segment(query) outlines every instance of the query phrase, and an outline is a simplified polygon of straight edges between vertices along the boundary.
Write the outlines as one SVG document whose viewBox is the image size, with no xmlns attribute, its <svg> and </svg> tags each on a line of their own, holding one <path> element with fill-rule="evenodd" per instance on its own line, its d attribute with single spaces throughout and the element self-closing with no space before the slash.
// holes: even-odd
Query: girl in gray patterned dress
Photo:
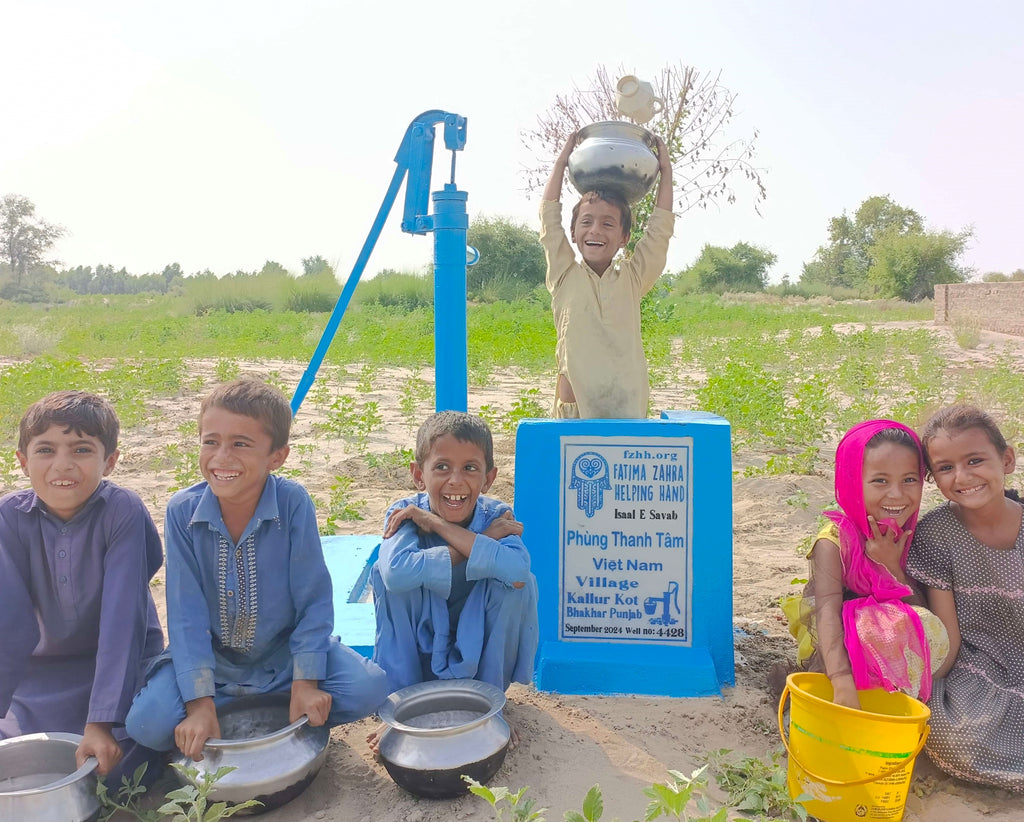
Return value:
<svg viewBox="0 0 1024 822">
<path fill-rule="evenodd" d="M 990 416 L 973 406 L 957 405 L 941 410 L 927 423 L 922 437 L 931 476 L 948 502 L 924 515 L 914 536 L 906 571 L 927 586 L 929 607 L 945 622 L 951 649 L 945 664 L 937 671 L 929 706 L 932 713 L 927 752 L 938 766 L 956 777 L 1024 793 L 1024 526 L 1021 506 L 1015 491 L 1004 492 L 1004 479 L 1015 469 L 1015 454 Z"/>
</svg>

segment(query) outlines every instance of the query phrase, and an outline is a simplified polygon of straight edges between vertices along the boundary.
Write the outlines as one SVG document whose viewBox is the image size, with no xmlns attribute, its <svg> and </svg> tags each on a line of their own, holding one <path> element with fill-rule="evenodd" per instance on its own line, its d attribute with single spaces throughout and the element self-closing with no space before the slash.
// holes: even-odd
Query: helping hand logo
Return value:
<svg viewBox="0 0 1024 822">
<path fill-rule="evenodd" d="M 573 463 L 571 471 L 571 480 L 569 488 L 577 490 L 577 506 L 585 512 L 588 518 L 593 516 L 594 512 L 603 506 L 603 490 L 611 490 L 608 463 L 602 455 L 592 452 L 586 452 L 577 457 Z"/>
</svg>

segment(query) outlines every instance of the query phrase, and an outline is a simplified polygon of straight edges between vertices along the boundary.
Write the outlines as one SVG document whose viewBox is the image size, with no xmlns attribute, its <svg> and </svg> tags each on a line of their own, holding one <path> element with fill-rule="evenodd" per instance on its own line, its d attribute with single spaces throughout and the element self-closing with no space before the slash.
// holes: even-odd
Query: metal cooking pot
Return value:
<svg viewBox="0 0 1024 822">
<path fill-rule="evenodd" d="M 223 738 L 208 740 L 203 750 L 203 761 L 195 762 L 179 753 L 172 761 L 198 770 L 200 780 L 205 772 L 215 772 L 223 766 L 233 766 L 237 769 L 218 780 L 210 795 L 210 801 L 237 804 L 254 798 L 263 806 L 248 809 L 240 813 L 259 813 L 284 804 L 298 795 L 312 782 L 324 763 L 329 739 L 329 730 L 326 726 L 310 727 L 306 716 L 288 725 L 290 695 L 283 692 L 242 697 L 217 710 Z M 189 783 L 184 775 L 174 770 L 181 784 Z"/>
<path fill-rule="evenodd" d="M 603 121 L 586 126 L 579 131 L 578 144 L 568 158 L 568 174 L 570 182 L 581 194 L 595 190 L 610 190 L 619 192 L 632 206 L 650 191 L 658 177 L 659 165 L 656 140 L 649 130 L 627 122 Z"/>
<path fill-rule="evenodd" d="M 76 767 L 75 752 L 82 740 L 82 735 L 66 733 L 37 733 L 0 741 L 0 820 L 29 820 L 36 822 L 90 822 L 98 817 L 101 804 L 96 794 L 97 783 L 95 758 L 90 757 L 81 768 Z"/>
<path fill-rule="evenodd" d="M 469 786 L 460 778 L 465 774 L 482 783 L 487 782 L 501 767 L 508 749 L 510 730 L 501 713 L 506 701 L 504 693 L 494 685 L 469 679 L 455 679 L 424 682 L 404 688 L 390 695 L 380 710 L 381 720 L 388 725 L 379 742 L 380 755 L 387 771 L 398 785 L 414 795 L 430 798 L 454 797 L 466 793 Z"/>
</svg>

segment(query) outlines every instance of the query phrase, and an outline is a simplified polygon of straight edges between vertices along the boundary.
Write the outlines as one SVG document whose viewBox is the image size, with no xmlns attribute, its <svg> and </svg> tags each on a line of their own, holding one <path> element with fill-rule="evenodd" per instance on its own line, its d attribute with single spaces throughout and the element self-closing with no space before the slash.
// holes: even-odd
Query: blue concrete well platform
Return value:
<svg viewBox="0 0 1024 822">
<path fill-rule="evenodd" d="M 343 535 L 322 537 L 321 542 L 325 559 L 333 584 L 333 599 L 335 619 L 334 633 L 340 637 L 343 643 L 367 658 L 372 658 L 375 636 L 375 614 L 373 602 L 368 593 L 370 567 L 377 561 L 381 539 L 380 535 Z"/>
<path fill-rule="evenodd" d="M 526 420 L 517 429 L 515 507 L 539 587 L 539 638 L 535 682 L 539 690 L 578 694 L 640 694 L 685 697 L 714 695 L 735 682 L 732 624 L 732 504 L 730 427 L 727 420 L 705 412 L 667 411 L 660 420 Z"/>
</svg>

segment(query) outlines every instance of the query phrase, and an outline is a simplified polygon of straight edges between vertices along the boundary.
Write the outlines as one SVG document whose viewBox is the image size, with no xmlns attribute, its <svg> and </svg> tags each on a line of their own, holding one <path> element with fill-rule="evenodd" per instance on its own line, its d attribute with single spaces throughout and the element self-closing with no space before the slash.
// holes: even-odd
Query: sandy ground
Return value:
<svg viewBox="0 0 1024 822">
<path fill-rule="evenodd" d="M 775 476 L 734 480 L 734 613 L 737 684 L 718 698 L 686 699 L 637 697 L 568 696 L 516 685 L 509 690 L 509 715 L 520 731 L 523 743 L 509 755 L 491 785 L 528 786 L 551 821 L 579 806 L 588 787 L 599 782 L 604 794 L 605 818 L 640 819 L 646 804 L 641 788 L 665 778 L 668 768 L 691 772 L 708 752 L 726 748 L 758 757 L 780 747 L 774 705 L 766 687 L 766 671 L 771 662 L 793 656 L 793 645 L 775 602 L 807 568 L 796 549 L 814 531 L 818 513 L 832 499 L 830 476 Z M 347 375 L 331 369 L 322 375 L 330 385 L 329 398 L 308 399 L 298 414 L 288 464 L 320 503 L 328 501 L 337 476 L 352 478 L 347 498 L 357 505 L 365 519 L 340 523 L 339 533 L 379 534 L 387 505 L 411 489 L 407 469 L 380 466 L 379 457 L 413 445 L 413 423 L 432 411 L 432 371 L 417 373 L 431 388 L 403 415 L 401 397 L 412 373 L 398 369 L 378 370 L 360 384 L 358 368 L 349 367 Z M 274 822 L 306 821 L 491 819 L 491 810 L 477 797 L 440 801 L 419 800 L 398 788 L 368 750 L 363 738 L 375 724 L 368 720 L 334 730 L 326 766 L 308 790 L 288 805 L 263 815 Z M 191 362 L 196 389 L 155 405 L 147 425 L 123 433 L 122 458 L 111 478 L 140 492 L 160 523 L 175 469 L 165 450 L 169 442 L 188 447 L 192 441 L 183 424 L 194 418 L 202 391 L 198 382 L 214 383 L 214 361 Z M 959 782 L 942 774 L 922 755 L 918 761 L 905 819 L 931 822 L 1024 819 L 1024 798 Z M 348 393 L 359 405 L 376 400 L 384 424 L 367 439 L 364 454 L 355 444 L 317 432 L 316 426 L 326 420 L 329 401 Z M 536 383 L 513 374 L 501 374 L 484 387 L 470 386 L 470 410 L 488 406 L 499 414 L 507 412 L 521 392 Z M 977 349 L 962 352 L 946 331 L 940 331 L 951 354 L 967 365 L 982 366 L 1004 351 L 1024 365 L 1024 339 L 985 333 Z M 304 363 L 254 361 L 239 364 L 243 373 L 274 379 L 291 391 L 304 369 Z M 499 475 L 491 494 L 513 499 L 514 435 L 501 432 L 496 440 Z M 680 374 L 652 392 L 656 409 L 695 407 L 687 381 Z M 734 456 L 734 469 L 763 462 L 765 456 L 743 450 Z M 546 407 L 550 403 L 553 386 L 543 382 L 537 399 Z M 377 455 L 377 467 L 369 467 L 366 454 Z M 162 586 L 153 588 L 162 609 Z M 926 509 L 938 499 L 926 496 Z"/>
</svg>

